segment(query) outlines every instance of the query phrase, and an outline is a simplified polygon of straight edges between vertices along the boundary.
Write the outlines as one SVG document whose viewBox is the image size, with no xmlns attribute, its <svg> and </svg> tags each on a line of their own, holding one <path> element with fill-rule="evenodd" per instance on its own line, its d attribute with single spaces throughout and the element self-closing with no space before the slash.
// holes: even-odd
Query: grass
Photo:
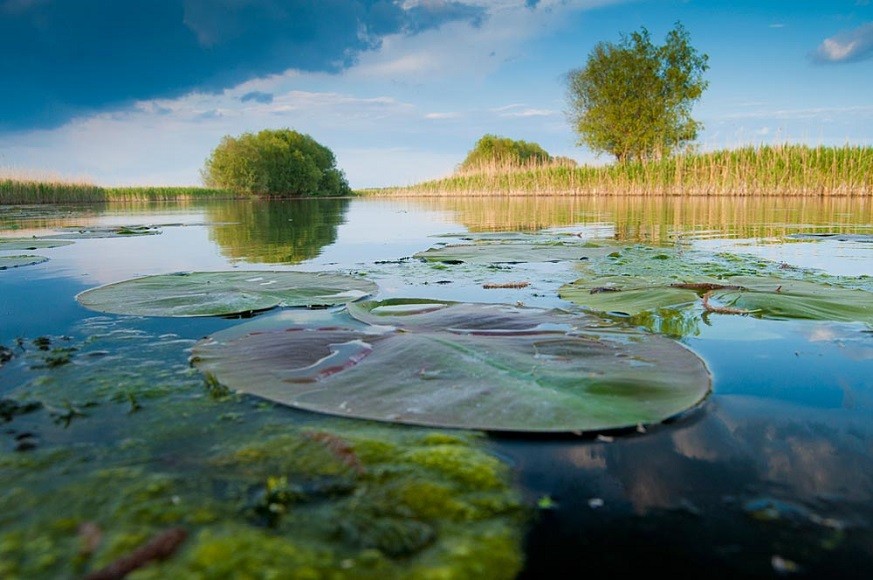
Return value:
<svg viewBox="0 0 873 580">
<path fill-rule="evenodd" d="M 527 194 L 564 195 L 632 195 L 675 196 L 686 195 L 729 196 L 870 196 L 873 192 L 873 147 L 856 146 L 828 147 L 811 147 L 800 145 L 779 145 L 741 148 L 704 153 L 689 153 L 654 161 L 592 166 L 572 166 L 564 162 L 545 166 L 498 163 L 487 164 L 443 178 L 407 187 L 365 190 L 366 195 L 504 195 Z"/>
</svg>

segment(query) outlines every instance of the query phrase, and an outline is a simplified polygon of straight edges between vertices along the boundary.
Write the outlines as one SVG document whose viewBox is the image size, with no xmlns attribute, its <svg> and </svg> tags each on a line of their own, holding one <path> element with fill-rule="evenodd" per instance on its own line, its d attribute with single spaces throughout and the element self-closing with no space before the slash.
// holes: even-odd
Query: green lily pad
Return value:
<svg viewBox="0 0 873 580">
<path fill-rule="evenodd" d="M 167 274 L 132 279 L 84 291 L 76 297 L 80 304 L 90 309 L 102 312 L 144 316 L 218 316 L 265 310 L 279 306 L 330 306 L 358 300 L 376 291 L 376 284 L 364 279 L 327 272 L 221 271 Z"/>
<path fill-rule="evenodd" d="M 49 240 L 66 239 L 114 238 L 117 237 L 130 237 L 148 235 L 157 235 L 162 233 L 160 229 L 152 226 L 109 226 L 107 227 L 71 227 L 62 233 L 45 236 L 41 239 Z"/>
<path fill-rule="evenodd" d="M 698 283 L 662 282 L 647 284 L 645 279 L 612 277 L 598 280 L 596 285 L 589 279 L 575 281 L 560 288 L 559 296 L 591 310 L 630 316 L 635 316 L 648 311 L 702 306 L 704 310 L 732 314 L 745 314 L 774 319 L 798 319 L 873 322 L 873 294 L 864 290 L 847 288 L 821 283 L 771 277 L 736 276 L 714 282 L 703 278 Z"/>
<path fill-rule="evenodd" d="M 31 250 L 43 249 L 59 247 L 73 244 L 73 241 L 52 239 L 51 240 L 32 238 L 0 238 L 0 250 L 8 250 L 12 251 Z"/>
<path fill-rule="evenodd" d="M 613 251 L 611 247 L 581 242 L 566 242 L 532 243 L 501 241 L 503 242 L 481 242 L 473 244 L 455 244 L 432 248 L 415 254 L 415 258 L 431 262 L 488 264 L 574 261 L 591 259 L 603 256 Z"/>
<path fill-rule="evenodd" d="M 42 263 L 47 262 L 50 258 L 34 255 L 14 255 L 12 256 L 0 256 L 0 270 L 2 270 L 39 264 Z"/>
<path fill-rule="evenodd" d="M 733 308 L 759 314 L 763 317 L 781 319 L 802 319 L 873 323 L 873 293 L 858 289 L 843 288 L 838 286 L 798 280 L 790 280 L 775 278 L 734 277 L 729 279 L 731 287 L 713 291 L 712 298 Z"/>
<path fill-rule="evenodd" d="M 306 410 L 349 417 L 435 427 L 524 432 L 576 432 L 625 428 L 664 421 L 700 403 L 710 392 L 711 380 L 707 367 L 699 357 L 676 341 L 636 329 L 606 325 L 600 319 L 568 312 L 494 304 L 474 304 L 418 300 L 391 300 L 350 303 L 337 314 L 335 324 L 278 328 L 266 318 L 215 334 L 194 346 L 192 364 L 228 388 Z"/>
<path fill-rule="evenodd" d="M 657 285 L 644 278 L 614 276 L 599 278 L 594 281 L 588 280 L 578 280 L 559 288 L 559 296 L 564 299 L 586 307 L 590 310 L 628 316 L 634 316 L 646 311 L 662 308 L 675 308 L 689 306 L 701 300 L 698 293 L 693 290 L 681 287 L 673 286 L 666 282 Z"/>
<path fill-rule="evenodd" d="M 592 311 L 635 317 L 636 321 L 652 329 L 658 326 L 658 316 L 685 312 L 696 316 L 705 311 L 729 314 L 746 314 L 763 318 L 873 322 L 873 293 L 864 278 L 844 279 L 749 257 L 727 254 L 707 255 L 670 248 L 655 248 L 629 244 L 608 255 L 585 264 L 580 270 L 582 277 L 560 288 L 558 296 Z"/>
<path fill-rule="evenodd" d="M 810 240 L 824 240 L 847 241 L 873 243 L 873 234 L 854 234 L 832 233 L 797 233 L 786 236 L 791 239 Z"/>
</svg>

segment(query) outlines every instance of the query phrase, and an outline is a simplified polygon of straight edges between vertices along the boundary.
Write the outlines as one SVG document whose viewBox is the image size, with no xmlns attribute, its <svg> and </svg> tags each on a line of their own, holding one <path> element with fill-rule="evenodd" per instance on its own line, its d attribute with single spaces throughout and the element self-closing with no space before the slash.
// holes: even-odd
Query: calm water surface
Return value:
<svg viewBox="0 0 873 580">
<path fill-rule="evenodd" d="M 554 577 L 568 568 L 589 575 L 662 571 L 679 576 L 873 578 L 873 329 L 864 323 L 769 320 L 713 313 L 678 339 L 705 359 L 713 375 L 713 393 L 701 407 L 673 421 L 640 432 L 585 436 L 489 435 L 488 448 L 511 467 L 520 490 L 532 505 L 546 497 L 552 505 L 539 511 L 526 533 L 524 578 Z M 412 258 L 417 251 L 491 232 L 551 232 L 576 234 L 582 240 L 612 240 L 740 254 L 846 277 L 873 276 L 873 205 L 870 200 L 626 199 L 498 198 L 453 199 L 434 198 L 202 203 L 64 208 L 0 207 L 0 237 L 42 236 L 71 230 L 137 225 L 157 225 L 160 235 L 77 239 L 73 245 L 29 252 L 50 258 L 43 264 L 0 271 L 0 346 L 41 336 L 82 336 L 115 323 L 115 316 L 100 317 L 76 304 L 75 295 L 89 288 L 143 275 L 196 270 L 329 270 L 366 275 L 380 286 L 378 298 L 413 297 L 575 308 L 557 296 L 557 288 L 579 276 L 571 263 L 520 264 L 499 269 L 434 266 Z M 80 429 L 35 427 L 31 438 L 41 449 L 124 435 L 124 422 L 107 419 L 104 423 L 82 421 Z M 194 340 L 239 322 L 231 319 L 140 319 L 131 331 Z M 0 397 L 13 392 L 25 376 L 10 368 L 0 369 Z M 26 414 L 0 440 L 8 452 L 21 445 Z M 528 281 L 526 288 L 483 289 L 485 283 Z M 178 441 L 178 449 L 198 449 L 191 441 Z M 842 234 L 814 239 L 794 234 Z"/>
</svg>

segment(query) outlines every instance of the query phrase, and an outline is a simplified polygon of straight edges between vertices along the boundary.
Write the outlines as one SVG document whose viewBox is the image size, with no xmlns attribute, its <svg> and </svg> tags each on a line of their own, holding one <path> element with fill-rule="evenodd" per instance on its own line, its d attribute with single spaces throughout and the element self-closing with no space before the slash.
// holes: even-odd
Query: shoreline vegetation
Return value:
<svg viewBox="0 0 873 580">
<path fill-rule="evenodd" d="M 823 196 L 873 196 L 873 146 L 812 147 L 797 145 L 748 147 L 704 153 L 685 153 L 657 160 L 616 163 L 599 166 L 569 164 L 564 160 L 543 164 L 529 163 L 491 162 L 457 172 L 447 177 L 405 187 L 372 189 L 363 191 L 366 195 L 429 195 L 433 196 L 524 195 L 611 196 Z"/>
<path fill-rule="evenodd" d="M 812 147 L 801 145 L 777 145 L 740 148 L 703 153 L 686 153 L 657 160 L 617 163 L 599 166 L 579 165 L 561 158 L 549 163 L 527 163 L 492 161 L 465 168 L 447 177 L 407 186 L 354 190 L 356 196 L 501 196 L 549 195 L 584 196 L 778 196 L 863 197 L 873 195 L 873 146 Z M 9 176 L 0 171 L 0 205 L 192 200 L 199 199 L 232 199 L 240 196 L 227 190 L 199 187 L 104 187 L 84 182 Z"/>
</svg>

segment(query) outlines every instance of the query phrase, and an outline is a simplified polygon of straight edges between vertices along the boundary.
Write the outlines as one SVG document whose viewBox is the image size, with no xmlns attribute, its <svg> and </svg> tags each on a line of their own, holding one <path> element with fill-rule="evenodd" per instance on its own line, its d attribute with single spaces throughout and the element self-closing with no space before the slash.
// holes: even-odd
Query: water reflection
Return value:
<svg viewBox="0 0 873 580">
<path fill-rule="evenodd" d="M 273 264 L 295 264 L 317 257 L 325 246 L 333 244 L 337 238 L 337 227 L 344 222 L 350 199 L 322 199 L 318 200 L 248 200 L 206 205 L 206 214 L 211 225 L 209 238 L 220 246 L 221 254 L 230 259 Z"/>
<path fill-rule="evenodd" d="M 853 197 L 821 198 L 679 197 L 595 197 L 528 196 L 522 197 L 421 198 L 414 201 L 423 208 L 455 212 L 457 220 L 473 231 L 532 231 L 548 228 L 587 225 L 609 225 L 615 239 L 627 241 L 670 242 L 678 235 L 691 235 L 698 237 L 766 238 L 800 232 L 868 233 L 873 230 L 873 199 Z"/>
</svg>

